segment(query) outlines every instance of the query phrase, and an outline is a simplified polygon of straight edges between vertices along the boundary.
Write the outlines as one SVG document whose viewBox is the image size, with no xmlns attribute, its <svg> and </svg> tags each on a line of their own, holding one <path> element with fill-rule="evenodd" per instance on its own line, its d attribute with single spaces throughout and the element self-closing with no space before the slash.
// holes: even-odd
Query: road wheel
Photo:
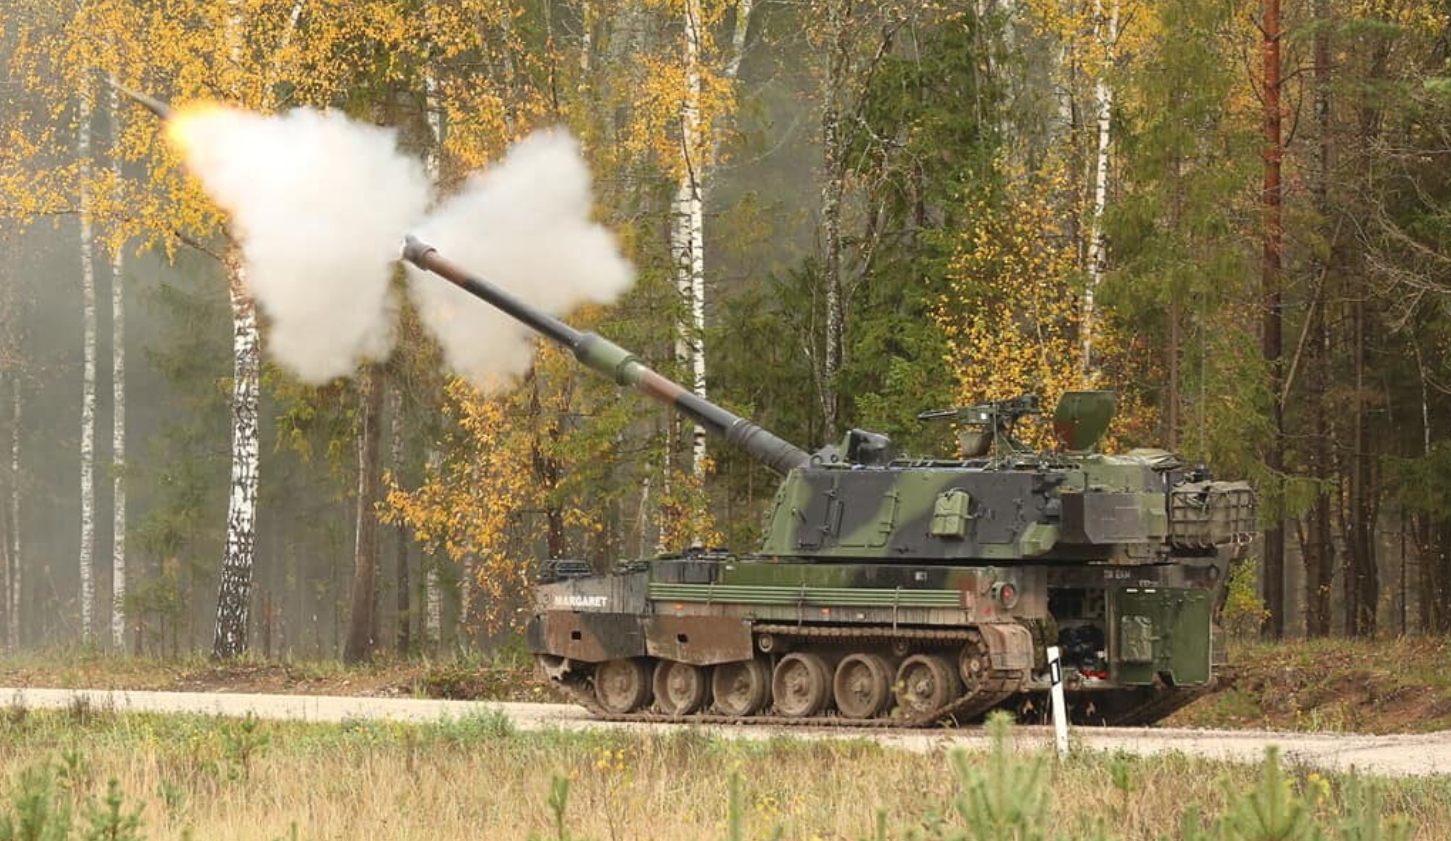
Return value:
<svg viewBox="0 0 1451 841">
<path fill-rule="evenodd" d="M 649 704 L 651 691 L 650 668 L 643 659 L 620 659 L 598 664 L 594 676 L 594 688 L 596 699 L 604 710 L 613 714 L 623 714 L 641 709 Z"/>
<path fill-rule="evenodd" d="M 777 711 L 788 717 L 808 717 L 816 714 L 826 707 L 831 693 L 830 671 L 821 656 L 807 652 L 797 652 L 786 655 L 777 663 L 772 680 L 772 691 Z"/>
<path fill-rule="evenodd" d="M 882 657 L 874 654 L 852 654 L 843 659 L 836 669 L 833 681 L 833 693 L 836 707 L 845 717 L 857 719 L 873 718 L 883 712 L 891 698 L 892 673 L 888 664 Z"/>
<path fill-rule="evenodd" d="M 947 705 L 958 698 L 963 690 L 956 671 L 946 658 L 933 654 L 917 654 L 904 660 L 898 670 L 895 688 L 895 696 L 899 707 L 905 717 L 917 717 Z"/>
<path fill-rule="evenodd" d="M 712 669 L 711 686 L 716 709 L 724 715 L 733 716 L 748 716 L 756 714 L 766 707 L 770 699 L 771 684 L 769 667 L 761 660 L 754 659 L 745 661 L 720 664 Z"/>
<path fill-rule="evenodd" d="M 653 687 L 655 699 L 660 709 L 669 715 L 687 715 L 697 712 L 705 707 L 708 698 L 709 680 L 705 669 L 695 665 L 661 660 L 654 670 Z"/>
</svg>

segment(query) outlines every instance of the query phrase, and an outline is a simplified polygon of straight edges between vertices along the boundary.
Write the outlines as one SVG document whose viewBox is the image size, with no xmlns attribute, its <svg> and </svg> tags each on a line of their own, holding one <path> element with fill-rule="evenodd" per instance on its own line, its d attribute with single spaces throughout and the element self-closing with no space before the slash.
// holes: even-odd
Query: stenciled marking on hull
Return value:
<svg viewBox="0 0 1451 841">
<path fill-rule="evenodd" d="M 555 594 L 552 600 L 552 606 L 557 608 L 574 609 L 601 609 L 607 607 L 609 597 L 602 595 L 568 594 Z"/>
</svg>

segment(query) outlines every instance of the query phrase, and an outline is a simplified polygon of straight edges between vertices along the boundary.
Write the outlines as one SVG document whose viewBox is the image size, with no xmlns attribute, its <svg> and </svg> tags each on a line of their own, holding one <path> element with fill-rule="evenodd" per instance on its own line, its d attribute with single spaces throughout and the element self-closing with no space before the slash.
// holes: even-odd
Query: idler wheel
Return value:
<svg viewBox="0 0 1451 841">
<path fill-rule="evenodd" d="M 949 704 L 961 695 L 962 686 L 956 671 L 946 658 L 933 654 L 917 654 L 903 661 L 897 672 L 895 695 L 898 705 L 905 716 L 913 717 L 925 714 Z"/>
<path fill-rule="evenodd" d="M 990 656 L 984 644 L 980 641 L 969 641 L 964 647 L 960 653 L 958 661 L 958 672 L 963 685 L 969 689 L 977 686 L 990 669 Z"/>
<path fill-rule="evenodd" d="M 671 715 L 686 715 L 697 712 L 705 706 L 708 698 L 709 682 L 705 669 L 695 665 L 661 660 L 654 669 L 653 690 L 656 702 L 662 711 Z"/>
<path fill-rule="evenodd" d="M 880 656 L 873 654 L 852 654 L 843 659 L 837 667 L 833 680 L 833 693 L 836 707 L 845 718 L 864 719 L 876 717 L 884 711 L 892 697 L 892 672 L 887 662 Z"/>
<path fill-rule="evenodd" d="M 766 707 L 770 700 L 771 676 L 769 667 L 761 660 L 754 659 L 745 661 L 721 664 L 714 667 L 711 678 L 711 687 L 716 709 L 722 714 L 737 717 L 754 715 Z"/>
<path fill-rule="evenodd" d="M 827 705 L 831 691 L 830 671 L 821 656 L 808 652 L 796 652 L 787 655 L 778 662 L 772 678 L 772 691 L 777 712 L 789 717 L 807 717 L 817 714 Z"/>
<path fill-rule="evenodd" d="M 612 714 L 625 714 L 649 705 L 651 693 L 651 675 L 647 663 L 640 659 L 618 659 L 599 664 L 595 669 L 594 688 L 596 699 L 604 710 Z"/>
</svg>

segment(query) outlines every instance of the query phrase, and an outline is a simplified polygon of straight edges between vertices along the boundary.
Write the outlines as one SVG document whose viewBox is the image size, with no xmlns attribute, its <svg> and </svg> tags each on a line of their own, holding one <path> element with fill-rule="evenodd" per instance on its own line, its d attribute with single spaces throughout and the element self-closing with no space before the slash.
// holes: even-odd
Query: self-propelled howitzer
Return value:
<svg viewBox="0 0 1451 841">
<path fill-rule="evenodd" d="M 658 375 L 626 350 L 530 307 L 410 238 L 403 256 L 420 268 L 439 274 L 570 350 L 588 367 L 665 402 L 784 477 L 767 520 L 764 541 L 755 553 L 695 552 L 624 563 L 609 573 L 593 573 L 583 564 L 551 559 L 535 598 L 527 640 L 547 676 L 596 714 L 603 717 L 916 726 L 977 717 L 996 707 L 1029 709 L 1048 684 L 1045 646 L 1060 646 L 1072 715 L 1081 722 L 1132 724 L 1153 722 L 1195 697 L 1213 682 L 1214 627 L 1230 559 L 1250 540 L 1254 527 L 1254 494 L 1245 483 L 1216 481 L 1161 449 L 1112 455 L 1095 452 L 1114 412 L 1111 391 L 1066 394 L 1054 412 L 1050 447 L 1029 447 L 1014 434 L 1018 422 L 1039 412 L 1033 396 L 922 415 L 924 420 L 950 420 L 964 430 L 961 452 L 949 458 L 899 459 L 885 435 L 852 429 L 841 445 L 809 453 Z"/>
</svg>

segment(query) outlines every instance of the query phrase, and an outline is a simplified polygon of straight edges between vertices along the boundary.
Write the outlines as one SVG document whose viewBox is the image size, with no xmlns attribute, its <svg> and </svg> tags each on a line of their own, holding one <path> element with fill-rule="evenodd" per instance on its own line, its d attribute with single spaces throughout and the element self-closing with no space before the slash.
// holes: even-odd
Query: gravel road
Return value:
<svg viewBox="0 0 1451 841">
<path fill-rule="evenodd" d="M 44 709 L 66 708 L 79 701 L 95 709 L 232 716 L 254 714 L 260 718 L 329 722 L 372 719 L 427 722 L 497 711 L 508 717 L 519 730 L 656 729 L 689 725 L 594 722 L 578 707 L 558 704 L 481 702 L 362 697 L 0 688 L 0 705 Z M 1071 735 L 1077 747 L 1144 755 L 1174 752 L 1229 761 L 1258 762 L 1269 745 L 1278 745 L 1289 761 L 1332 770 L 1352 770 L 1390 776 L 1451 775 L 1451 731 L 1420 735 L 1386 736 L 1197 730 L 1162 728 L 1075 728 Z M 863 738 L 901 749 L 924 752 L 954 747 L 985 748 L 988 742 L 980 729 L 885 732 L 867 729 L 750 727 L 702 725 L 699 729 L 728 738 L 759 739 L 782 735 L 815 739 Z M 1051 728 L 1021 727 L 1014 731 L 1018 744 L 1029 749 L 1051 746 Z"/>
</svg>

